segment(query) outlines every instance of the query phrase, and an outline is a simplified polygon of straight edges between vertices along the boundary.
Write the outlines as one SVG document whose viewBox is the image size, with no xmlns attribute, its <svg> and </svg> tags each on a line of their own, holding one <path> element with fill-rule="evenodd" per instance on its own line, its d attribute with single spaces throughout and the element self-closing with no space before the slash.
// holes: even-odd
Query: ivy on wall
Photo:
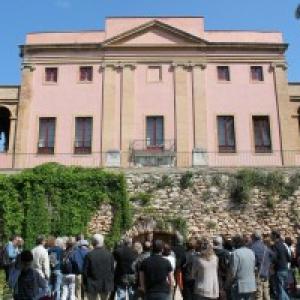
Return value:
<svg viewBox="0 0 300 300">
<path fill-rule="evenodd" d="M 24 237 L 27 247 L 32 247 L 38 234 L 51 234 L 63 236 L 75 235 L 82 232 L 86 233 L 88 224 L 95 212 L 101 204 L 106 202 L 112 205 L 114 212 L 112 228 L 106 239 L 107 244 L 111 246 L 119 240 L 123 231 L 130 227 L 131 219 L 130 204 L 128 198 L 126 181 L 124 175 L 112 173 L 99 169 L 72 167 L 67 167 L 53 163 L 49 163 L 15 175 L 5 176 L 0 176 L 0 235 L 5 241 L 13 234 L 19 233 Z"/>
<path fill-rule="evenodd" d="M 230 188 L 231 197 L 234 202 L 241 204 L 246 204 L 250 202 L 251 198 L 251 192 L 254 187 L 259 188 L 267 194 L 267 207 L 273 208 L 275 203 L 274 202 L 276 198 L 282 199 L 286 199 L 293 195 L 294 192 L 299 188 L 300 184 L 300 173 L 296 173 L 287 179 L 282 172 L 278 171 L 268 172 L 264 172 L 260 170 L 252 169 L 242 169 L 235 174 L 231 179 Z"/>
</svg>

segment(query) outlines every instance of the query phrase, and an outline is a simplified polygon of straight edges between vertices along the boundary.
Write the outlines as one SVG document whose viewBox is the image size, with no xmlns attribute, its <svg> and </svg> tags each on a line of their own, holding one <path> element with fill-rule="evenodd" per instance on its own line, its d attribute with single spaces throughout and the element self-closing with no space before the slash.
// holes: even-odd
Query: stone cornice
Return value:
<svg viewBox="0 0 300 300">
<path fill-rule="evenodd" d="M 198 67 L 203 70 L 206 69 L 207 65 L 206 63 L 202 62 L 203 63 L 199 62 L 197 63 L 189 61 L 187 62 L 173 62 L 171 63 L 171 67 L 174 68 L 181 67 L 187 69 L 192 69 Z"/>
<path fill-rule="evenodd" d="M 190 49 L 204 51 L 225 51 L 229 52 L 234 50 L 237 51 L 251 51 L 255 52 L 263 50 L 275 52 L 284 53 L 288 47 L 288 44 L 282 43 L 247 43 L 225 42 L 212 42 L 202 43 L 189 43 L 170 45 L 157 44 L 153 45 L 149 44 L 143 45 L 110 45 L 106 46 L 99 43 L 57 44 L 33 44 L 21 45 L 20 48 L 21 51 L 20 56 L 23 57 L 28 53 L 33 53 L 46 50 L 48 51 L 69 50 L 96 50 L 103 51 L 111 49 L 112 51 L 129 50 L 139 51 L 152 50 L 163 51 L 172 49 L 178 51 L 182 50 L 182 51 Z"/>
<path fill-rule="evenodd" d="M 201 64 L 204 59 L 207 64 L 212 63 L 265 63 L 272 64 L 273 62 L 277 64 L 282 64 L 284 58 L 281 54 L 280 56 L 268 55 L 252 55 L 237 55 L 233 56 L 231 55 L 213 55 L 175 56 L 154 56 L 154 55 L 142 57 L 140 56 L 134 56 L 128 57 L 124 56 L 112 57 L 105 57 L 106 64 L 111 63 L 115 64 L 124 62 L 130 64 L 145 63 L 167 63 L 171 64 L 172 62 L 179 63 L 183 61 L 187 61 L 196 64 Z M 40 65 L 55 64 L 59 65 L 70 64 L 95 64 L 93 65 L 101 64 L 104 58 L 102 57 L 54 57 L 52 58 L 48 57 L 44 58 L 38 57 L 40 58 L 28 59 L 24 59 L 24 64 L 29 65 Z"/>
<path fill-rule="evenodd" d="M 124 69 L 125 68 L 129 68 L 133 70 L 136 68 L 136 64 L 131 62 L 102 62 L 99 67 L 99 71 L 103 71 L 105 68 L 110 67 L 116 70 Z"/>
<path fill-rule="evenodd" d="M 27 69 L 31 72 L 32 72 L 36 69 L 35 66 L 34 66 L 31 64 L 23 64 L 21 67 L 21 69 L 22 71 Z"/>
<path fill-rule="evenodd" d="M 288 69 L 288 66 L 286 62 L 274 62 L 270 64 L 270 70 L 275 70 L 276 68 L 280 68 L 285 71 L 286 70 Z"/>
</svg>

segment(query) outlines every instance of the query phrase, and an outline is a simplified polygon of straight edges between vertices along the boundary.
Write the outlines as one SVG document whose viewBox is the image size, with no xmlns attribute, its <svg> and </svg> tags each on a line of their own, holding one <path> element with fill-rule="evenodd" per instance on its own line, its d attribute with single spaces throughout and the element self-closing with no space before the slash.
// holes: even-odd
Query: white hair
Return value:
<svg viewBox="0 0 300 300">
<path fill-rule="evenodd" d="M 93 246 L 98 247 L 102 247 L 104 244 L 104 236 L 101 234 L 94 234 L 92 238 L 92 242 Z"/>
<path fill-rule="evenodd" d="M 57 237 L 55 242 L 56 246 L 57 246 L 63 249 L 65 245 L 65 242 L 63 238 L 59 237 Z"/>
</svg>

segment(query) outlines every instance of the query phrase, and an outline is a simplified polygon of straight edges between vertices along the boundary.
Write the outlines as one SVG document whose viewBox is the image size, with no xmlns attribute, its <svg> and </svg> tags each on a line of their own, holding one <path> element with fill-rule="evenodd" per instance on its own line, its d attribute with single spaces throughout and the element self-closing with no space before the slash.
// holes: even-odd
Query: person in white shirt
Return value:
<svg viewBox="0 0 300 300">
<path fill-rule="evenodd" d="M 173 299 L 174 298 L 173 295 L 175 291 L 174 289 L 175 287 L 175 282 L 174 273 L 176 266 L 176 258 L 174 253 L 171 249 L 170 245 L 166 243 L 164 245 L 162 256 L 164 258 L 170 262 L 172 268 L 172 272 L 171 275 L 173 284 L 170 289 L 170 294 L 169 299 Z"/>
<path fill-rule="evenodd" d="M 45 246 L 46 240 L 44 236 L 39 236 L 36 241 L 36 247 L 32 249 L 33 258 L 33 262 L 32 267 L 39 272 L 42 277 L 49 281 L 50 277 L 50 266 L 48 252 L 45 248 Z"/>
</svg>

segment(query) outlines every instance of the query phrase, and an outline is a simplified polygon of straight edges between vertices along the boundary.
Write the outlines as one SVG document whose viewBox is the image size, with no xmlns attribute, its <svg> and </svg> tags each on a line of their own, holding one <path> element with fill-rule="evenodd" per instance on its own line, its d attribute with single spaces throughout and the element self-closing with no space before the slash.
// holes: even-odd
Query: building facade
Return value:
<svg viewBox="0 0 300 300">
<path fill-rule="evenodd" d="M 299 138 L 300 110 L 297 105 L 300 100 L 300 84 L 288 84 L 285 54 L 287 47 L 280 32 L 235 31 L 205 31 L 203 17 L 156 17 L 106 18 L 105 31 L 29 33 L 21 49 L 22 63 L 22 79 L 20 87 L 0 87 L 0 168 L 26 168 L 53 161 L 68 165 L 116 167 L 151 166 L 189 167 L 194 166 L 275 166 L 300 165 L 300 143 Z"/>
</svg>

